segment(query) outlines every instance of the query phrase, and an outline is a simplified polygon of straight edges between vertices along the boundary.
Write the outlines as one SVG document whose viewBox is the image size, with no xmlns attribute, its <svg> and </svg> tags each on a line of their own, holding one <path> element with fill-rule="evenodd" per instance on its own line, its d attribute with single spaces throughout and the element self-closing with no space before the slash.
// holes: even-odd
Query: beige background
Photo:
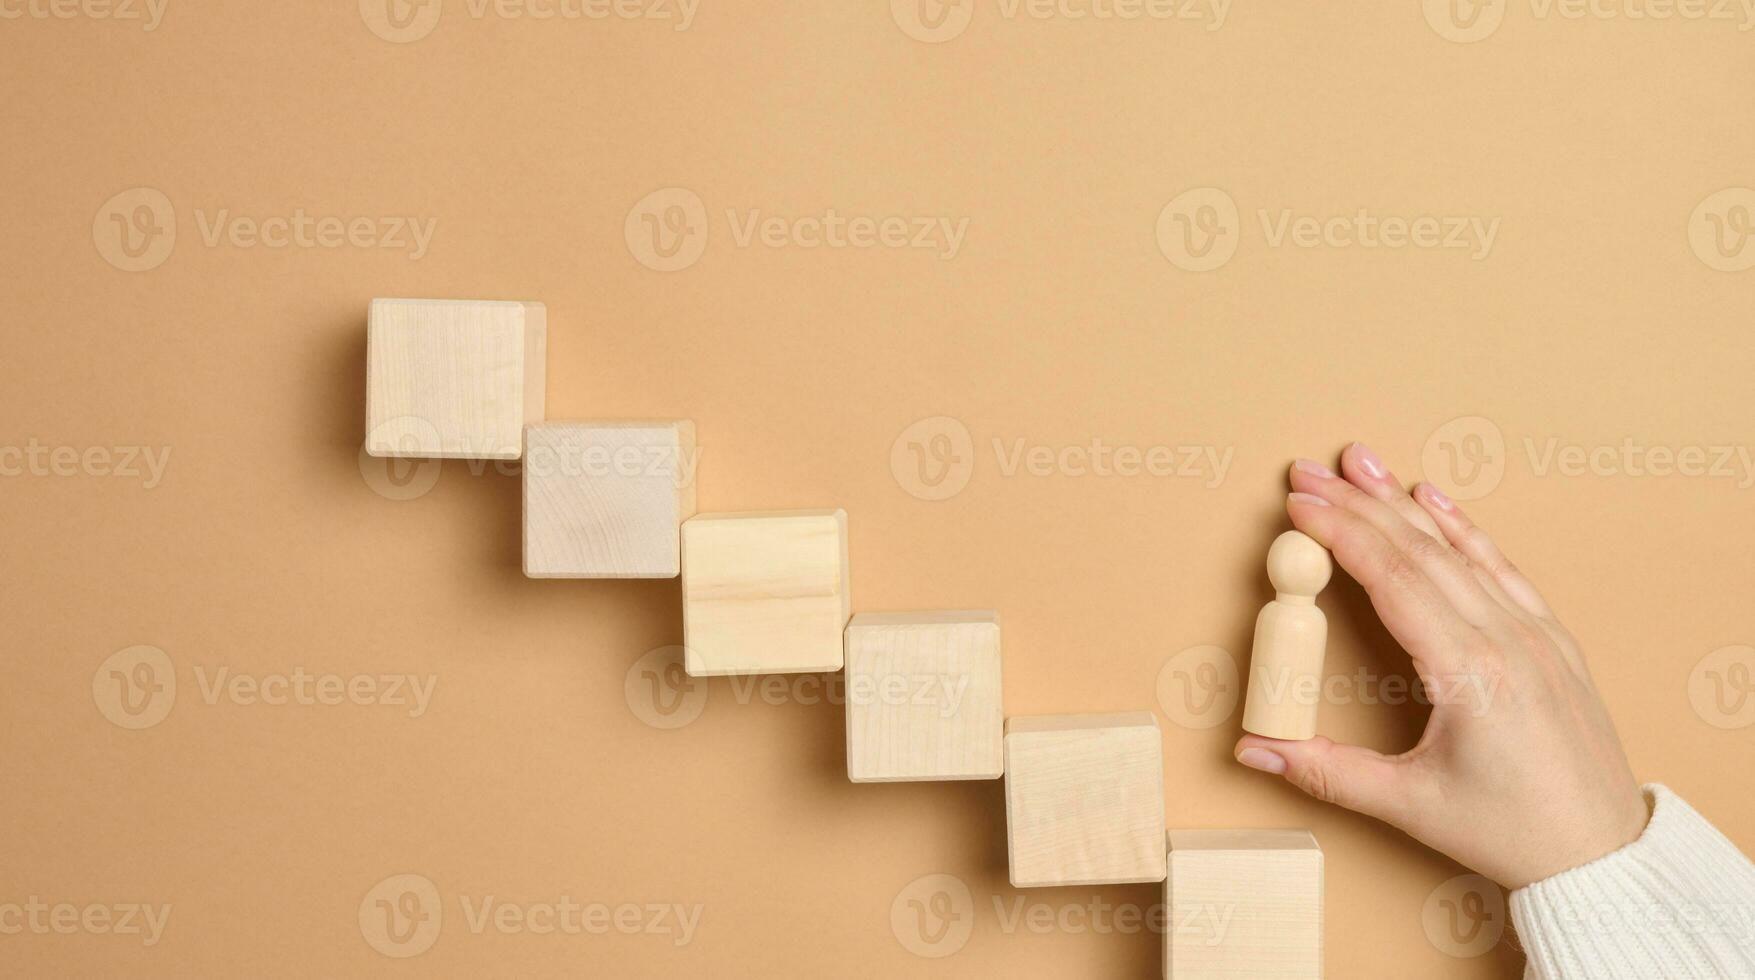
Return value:
<svg viewBox="0 0 1755 980">
<path fill-rule="evenodd" d="M 1422 908 L 1461 869 L 1377 824 L 1313 802 L 1230 761 L 1236 718 L 1205 730 L 1177 724 L 1158 675 L 1180 650 L 1211 643 L 1244 658 L 1290 458 L 1369 439 L 1402 475 L 1487 494 L 1469 506 L 1545 589 L 1584 643 L 1641 776 L 1675 786 L 1746 850 L 1755 847 L 1755 698 L 1689 696 L 1747 680 L 1755 639 L 1749 476 L 1635 475 L 1603 458 L 1576 476 L 1540 467 L 1548 446 L 1749 447 L 1755 272 L 1736 272 L 1754 195 L 1707 196 L 1755 183 L 1755 62 L 1736 20 L 1570 19 L 1532 0 L 1509 3 L 1491 37 L 1460 44 L 1416 3 L 1234 5 L 1213 21 L 1008 16 L 982 0 L 958 37 L 924 44 L 885 3 L 701 3 L 692 22 L 510 17 L 450 0 L 418 40 L 392 44 L 373 4 L 170 0 L 157 27 L 9 0 L 1 24 L 0 444 L 62 452 L 62 473 L 3 454 L 0 913 L 8 903 L 170 904 L 161 942 L 88 931 L 0 934 L 0 972 L 26 976 L 1156 976 L 1156 934 L 1011 927 L 1000 783 L 852 785 L 845 779 L 840 708 L 709 684 L 699 718 L 675 731 L 649 727 L 636 660 L 681 638 L 676 582 L 530 582 L 519 574 L 518 478 L 451 462 L 417 500 L 388 499 L 433 474 L 362 469 L 364 313 L 372 296 L 532 299 L 550 307 L 550 417 L 692 417 L 699 425 L 703 510 L 843 506 L 849 511 L 856 610 L 978 606 L 1002 612 L 1008 713 L 1155 709 L 1163 726 L 1171 826 L 1309 826 L 1327 852 L 1328 971 L 1335 977 L 1517 977 L 1521 960 L 1509 934 L 1481 958 L 1423 927 Z M 727 214 L 818 215 L 968 218 L 961 251 L 741 246 Z M 1258 214 L 1349 215 L 1498 218 L 1492 251 L 1271 245 Z M 535 935 L 471 928 L 460 904 L 672 902 L 702 910 L 691 943 L 660 934 Z M 1231 452 L 1224 478 L 1007 473 L 993 446 L 1088 447 L 1093 441 Z M 218 218 L 290 216 L 436 221 L 430 248 L 244 247 L 202 234 Z M 382 703 L 268 705 L 202 689 L 220 669 L 245 676 L 414 674 L 435 684 L 426 713 Z M 1240 210 L 1235 256 L 1208 273 L 1173 265 L 1153 233 L 1166 203 L 1200 187 L 1221 188 Z M 444 909 L 437 941 L 417 958 L 386 959 L 369 942 L 359 911 L 380 881 L 407 873 L 431 880 Z M 669 186 L 698 195 L 708 224 L 700 260 L 668 275 L 642 265 L 623 232 L 638 201 Z M 904 429 L 937 415 L 967 430 L 968 486 L 935 503 L 891 456 Z M 105 658 L 139 644 L 162 649 L 177 695 L 156 726 L 121 728 Z M 1403 659 L 1349 581 L 1328 592 L 1334 673 L 1403 671 Z M 967 944 L 906 945 L 908 883 L 934 873 L 965 884 Z M 1324 731 L 1383 748 L 1411 745 L 1422 723 L 1417 707 L 1329 705 Z M 115 228 L 155 201 L 177 221 L 129 273 Z M 161 481 L 113 474 L 91 448 L 171 451 Z M 1048 907 L 1157 902 L 1144 887 L 1029 892 Z M 1448 446 L 1489 467 L 1446 471 Z"/>
</svg>

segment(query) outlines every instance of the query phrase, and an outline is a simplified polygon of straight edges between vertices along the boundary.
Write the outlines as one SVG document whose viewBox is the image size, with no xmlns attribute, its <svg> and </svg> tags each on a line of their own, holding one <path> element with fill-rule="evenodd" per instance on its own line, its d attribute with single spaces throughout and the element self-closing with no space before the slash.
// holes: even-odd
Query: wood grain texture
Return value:
<svg viewBox="0 0 1755 980">
<path fill-rule="evenodd" d="M 1315 600 L 1332 575 L 1332 557 L 1319 543 L 1298 531 L 1285 531 L 1274 540 L 1267 557 L 1267 571 L 1277 597 L 1262 608 L 1256 619 L 1243 724 L 1244 730 L 1267 737 L 1290 740 L 1307 740 L 1316 735 L 1327 640 L 1327 620 Z"/>
<path fill-rule="evenodd" d="M 1004 754 L 1010 880 L 1015 887 L 1031 887 L 1161 881 L 1165 876 L 1162 747 L 1156 719 L 1148 712 L 1020 717 L 1006 721 Z"/>
<path fill-rule="evenodd" d="M 1003 773 L 1003 720 L 1000 630 L 996 611 L 940 611 L 856 615 L 847 627 L 845 679 L 848 775 L 853 782 L 984 779 L 998 778 Z"/>
<path fill-rule="evenodd" d="M 851 607 L 845 511 L 829 510 L 700 515 L 684 523 L 682 533 L 682 581 L 686 671 L 692 676 L 835 671 L 843 665 L 843 635 Z"/>
<path fill-rule="evenodd" d="M 382 457 L 517 459 L 521 453 L 523 426 L 543 420 L 545 408 L 546 310 L 542 303 L 403 299 L 374 299 L 368 318 L 367 453 Z"/>
<path fill-rule="evenodd" d="M 672 578 L 680 574 L 680 525 L 695 512 L 696 430 L 691 420 L 606 422 L 544 422 L 526 428 L 523 468 L 524 572 L 531 578 Z"/>
<path fill-rule="evenodd" d="M 1171 980 L 1319 980 L 1323 970 L 1323 855 L 1312 834 L 1303 830 L 1179 830 L 1168 833 L 1168 875 L 1165 888 L 1168 927 L 1165 936 L 1165 976 Z"/>
</svg>

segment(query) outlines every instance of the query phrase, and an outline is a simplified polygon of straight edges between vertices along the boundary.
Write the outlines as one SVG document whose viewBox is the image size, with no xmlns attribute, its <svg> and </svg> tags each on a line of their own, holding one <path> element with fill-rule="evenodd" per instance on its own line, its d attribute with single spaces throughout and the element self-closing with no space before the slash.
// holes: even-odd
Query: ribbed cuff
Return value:
<svg viewBox="0 0 1755 980">
<path fill-rule="evenodd" d="M 1597 860 L 1512 892 L 1511 915 L 1528 957 L 1528 976 L 1542 980 L 1752 980 L 1755 976 L 1755 867 L 1736 847 L 1683 800 L 1659 784 L 1643 787 L 1653 816 L 1638 840 Z"/>
</svg>

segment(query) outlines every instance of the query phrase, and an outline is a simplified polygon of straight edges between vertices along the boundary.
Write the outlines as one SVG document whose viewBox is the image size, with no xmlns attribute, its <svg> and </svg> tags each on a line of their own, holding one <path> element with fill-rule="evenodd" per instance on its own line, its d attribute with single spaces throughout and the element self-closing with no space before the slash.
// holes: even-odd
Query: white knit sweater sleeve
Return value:
<svg viewBox="0 0 1755 980">
<path fill-rule="evenodd" d="M 1755 980 L 1755 867 L 1736 847 L 1684 801 L 1662 785 L 1644 787 L 1653 813 L 1648 827 L 1636 841 L 1597 860 L 1512 892 L 1511 916 L 1528 957 L 1526 980 Z"/>
</svg>

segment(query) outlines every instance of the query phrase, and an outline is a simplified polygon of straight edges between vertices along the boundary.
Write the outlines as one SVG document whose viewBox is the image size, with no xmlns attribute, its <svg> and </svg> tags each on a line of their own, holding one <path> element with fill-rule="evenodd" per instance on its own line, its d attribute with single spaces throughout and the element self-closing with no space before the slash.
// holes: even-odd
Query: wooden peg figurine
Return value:
<svg viewBox="0 0 1755 980">
<path fill-rule="evenodd" d="M 1294 530 L 1281 534 L 1270 547 L 1266 566 L 1277 597 L 1262 609 L 1256 621 L 1243 726 L 1246 731 L 1266 737 L 1302 741 L 1315 736 L 1327 632 L 1326 617 L 1315 604 L 1316 595 L 1329 583 L 1333 562 L 1327 550 L 1305 534 Z"/>
</svg>

